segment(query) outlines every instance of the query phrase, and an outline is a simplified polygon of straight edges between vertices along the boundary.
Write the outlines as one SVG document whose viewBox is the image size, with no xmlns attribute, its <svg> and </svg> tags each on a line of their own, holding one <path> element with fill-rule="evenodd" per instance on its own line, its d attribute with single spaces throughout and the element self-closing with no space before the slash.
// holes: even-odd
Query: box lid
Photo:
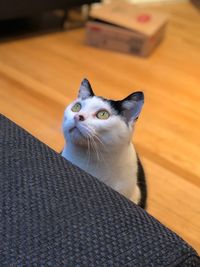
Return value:
<svg viewBox="0 0 200 267">
<path fill-rule="evenodd" d="M 117 26 L 123 27 L 140 33 L 144 35 L 151 36 L 161 27 L 166 23 L 168 19 L 168 15 L 145 8 L 140 8 L 136 6 L 129 3 L 115 2 L 108 4 L 101 4 L 95 5 L 91 10 L 90 15 L 92 18 L 101 20 L 110 23 L 114 24 Z"/>
</svg>

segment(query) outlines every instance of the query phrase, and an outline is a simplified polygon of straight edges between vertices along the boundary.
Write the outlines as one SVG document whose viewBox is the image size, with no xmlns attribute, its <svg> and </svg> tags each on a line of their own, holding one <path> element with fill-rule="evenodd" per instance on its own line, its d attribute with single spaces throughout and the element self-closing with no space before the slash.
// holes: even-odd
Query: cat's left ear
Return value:
<svg viewBox="0 0 200 267">
<path fill-rule="evenodd" d="M 121 103 L 122 109 L 122 113 L 123 115 L 126 119 L 128 123 L 134 123 L 137 119 L 142 109 L 142 107 L 144 103 L 144 96 L 143 92 L 139 91 L 133 93 L 124 99 L 123 99 Z"/>
<path fill-rule="evenodd" d="M 87 79 L 83 79 L 83 81 L 81 83 L 79 91 L 78 98 L 85 99 L 89 97 L 95 96 L 94 95 L 94 93 L 90 84 L 88 80 Z"/>
</svg>

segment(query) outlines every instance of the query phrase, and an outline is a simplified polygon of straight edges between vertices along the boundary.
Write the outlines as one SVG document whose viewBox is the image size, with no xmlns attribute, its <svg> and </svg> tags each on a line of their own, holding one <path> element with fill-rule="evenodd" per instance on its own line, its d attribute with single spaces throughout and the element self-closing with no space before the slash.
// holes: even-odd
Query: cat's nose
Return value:
<svg viewBox="0 0 200 267">
<path fill-rule="evenodd" d="M 75 121 L 84 121 L 85 119 L 83 115 L 76 114 L 74 117 Z"/>
</svg>

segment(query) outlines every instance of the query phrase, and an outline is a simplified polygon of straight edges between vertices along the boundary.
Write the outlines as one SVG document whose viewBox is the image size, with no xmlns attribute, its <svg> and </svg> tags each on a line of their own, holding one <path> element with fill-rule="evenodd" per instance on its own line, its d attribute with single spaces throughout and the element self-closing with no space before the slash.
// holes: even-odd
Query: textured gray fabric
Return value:
<svg viewBox="0 0 200 267">
<path fill-rule="evenodd" d="M 0 239 L 0 267 L 102 267 L 145 266 L 149 267 L 176 266 L 200 266 L 200 261 L 195 251 L 173 232 L 166 228 L 146 212 L 97 180 L 71 164 L 55 152 L 7 119 L 1 115 L 0 120 Z"/>
</svg>

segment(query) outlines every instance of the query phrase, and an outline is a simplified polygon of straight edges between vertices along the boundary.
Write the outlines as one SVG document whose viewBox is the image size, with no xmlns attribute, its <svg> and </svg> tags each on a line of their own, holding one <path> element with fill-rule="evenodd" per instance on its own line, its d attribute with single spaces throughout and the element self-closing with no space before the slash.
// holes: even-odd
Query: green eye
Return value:
<svg viewBox="0 0 200 267">
<path fill-rule="evenodd" d="M 96 115 L 98 119 L 100 119 L 105 120 L 109 118 L 110 114 L 109 115 L 108 111 L 104 110 L 100 110 L 102 111 L 99 111 Z"/>
<path fill-rule="evenodd" d="M 79 112 L 81 109 L 81 104 L 79 103 L 78 103 L 74 104 L 74 106 L 70 109 L 74 112 Z"/>
</svg>

